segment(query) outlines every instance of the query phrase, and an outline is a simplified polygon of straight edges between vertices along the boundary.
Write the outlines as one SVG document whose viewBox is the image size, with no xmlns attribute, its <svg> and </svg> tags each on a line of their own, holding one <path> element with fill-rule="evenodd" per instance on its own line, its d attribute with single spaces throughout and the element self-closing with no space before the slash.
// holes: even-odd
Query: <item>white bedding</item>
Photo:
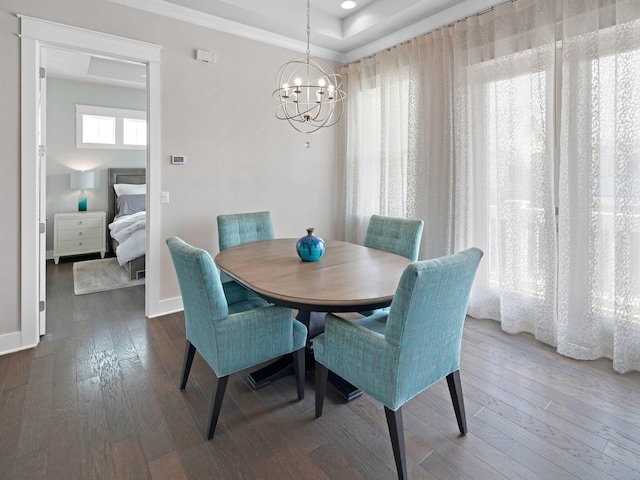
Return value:
<svg viewBox="0 0 640 480">
<path fill-rule="evenodd" d="M 129 261 L 146 254 L 146 212 L 142 211 L 131 215 L 124 215 L 116 218 L 113 222 L 109 224 L 110 234 L 119 244 L 116 250 L 116 255 L 119 265 L 122 266 Z"/>
</svg>

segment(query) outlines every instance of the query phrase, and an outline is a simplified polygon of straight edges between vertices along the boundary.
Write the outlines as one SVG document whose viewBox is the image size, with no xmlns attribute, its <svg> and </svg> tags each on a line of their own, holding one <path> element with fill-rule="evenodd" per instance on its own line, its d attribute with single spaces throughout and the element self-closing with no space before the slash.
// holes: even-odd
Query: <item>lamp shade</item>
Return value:
<svg viewBox="0 0 640 480">
<path fill-rule="evenodd" d="M 95 187 L 95 172 L 72 172 L 71 175 L 70 187 L 73 189 L 90 189 Z"/>
</svg>

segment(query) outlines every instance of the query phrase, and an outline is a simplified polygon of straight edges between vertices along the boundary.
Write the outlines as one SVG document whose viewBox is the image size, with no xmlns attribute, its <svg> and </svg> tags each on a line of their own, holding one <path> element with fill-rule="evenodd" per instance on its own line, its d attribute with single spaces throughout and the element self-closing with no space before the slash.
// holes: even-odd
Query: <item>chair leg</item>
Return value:
<svg viewBox="0 0 640 480">
<path fill-rule="evenodd" d="M 296 381 L 297 388 L 298 400 L 304 399 L 305 370 L 305 349 L 304 347 L 293 352 L 293 361 L 294 373 Z"/>
<path fill-rule="evenodd" d="M 317 361 L 315 364 L 315 414 L 316 418 L 320 418 L 322 416 L 323 406 L 325 395 L 328 375 L 328 371 L 327 367 Z"/>
<path fill-rule="evenodd" d="M 229 375 L 217 379 L 218 381 L 214 396 L 211 407 L 210 417 L 207 438 L 209 440 L 213 437 L 216 427 L 221 408 L 222 403 L 229 378 Z"/>
<path fill-rule="evenodd" d="M 456 370 L 446 377 L 452 402 L 459 428 L 461 434 L 465 435 L 467 432 L 466 416 L 465 411 L 459 370 Z"/>
<path fill-rule="evenodd" d="M 404 433 L 401 407 L 396 411 L 394 411 L 385 406 L 385 412 L 393 450 L 399 480 L 404 480 L 408 479 L 404 438 Z"/>
<path fill-rule="evenodd" d="M 192 364 L 196 350 L 196 348 L 187 339 L 185 350 L 183 365 L 182 376 L 180 385 L 180 389 L 182 392 L 185 388 Z"/>
</svg>

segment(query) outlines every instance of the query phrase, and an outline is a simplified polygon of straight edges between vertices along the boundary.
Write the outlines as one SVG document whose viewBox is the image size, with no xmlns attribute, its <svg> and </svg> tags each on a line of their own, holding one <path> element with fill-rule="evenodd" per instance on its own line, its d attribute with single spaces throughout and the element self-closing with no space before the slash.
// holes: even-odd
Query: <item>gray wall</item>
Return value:
<svg viewBox="0 0 640 480">
<path fill-rule="evenodd" d="M 70 189 L 70 173 L 79 170 L 88 170 L 96 172 L 96 188 L 86 191 L 88 203 L 88 210 L 100 210 L 107 211 L 108 201 L 108 168 L 121 167 L 146 167 L 146 150 L 135 150 L 76 148 L 76 124 L 75 105 L 78 104 L 140 110 L 146 110 L 146 93 L 144 89 L 138 89 L 104 85 L 59 78 L 47 78 L 47 169 L 46 173 L 47 205 L 47 246 L 48 256 L 52 256 L 53 242 L 53 219 L 55 213 L 77 211 L 78 191 Z"/>
<path fill-rule="evenodd" d="M 152 239 L 161 253 L 159 299 L 179 297 L 179 289 L 164 241 L 167 236 L 179 235 L 187 241 L 217 253 L 216 215 L 223 213 L 264 210 L 272 211 L 276 237 L 298 237 L 305 235 L 305 227 L 313 226 L 323 238 L 333 238 L 335 233 L 336 162 L 336 134 L 334 129 L 310 137 L 311 149 L 303 148 L 307 137 L 293 130 L 289 125 L 274 118 L 275 104 L 271 96 L 277 69 L 299 53 L 166 18 L 102 0 L 58 0 L 54 2 L 3 0 L 0 6 L 0 57 L 3 63 L 0 73 L 0 142 L 4 151 L 0 181 L 0 200 L 3 207 L 4 234 L 1 236 L 0 275 L 0 335 L 21 330 L 20 308 L 20 181 L 20 23 L 16 13 L 162 45 L 161 82 L 161 190 L 170 192 L 171 203 L 162 205 L 159 215 L 161 238 Z M 215 54 L 215 64 L 194 61 L 194 49 L 212 50 Z M 184 154 L 188 158 L 185 166 L 171 166 L 170 154 Z"/>
</svg>

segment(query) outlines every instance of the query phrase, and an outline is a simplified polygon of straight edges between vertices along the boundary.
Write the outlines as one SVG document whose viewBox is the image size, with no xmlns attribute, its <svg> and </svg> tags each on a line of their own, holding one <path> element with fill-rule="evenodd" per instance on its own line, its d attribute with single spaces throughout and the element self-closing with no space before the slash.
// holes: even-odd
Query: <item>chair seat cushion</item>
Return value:
<svg viewBox="0 0 640 480">
<path fill-rule="evenodd" d="M 243 301 L 253 297 L 258 297 L 258 295 L 239 284 L 233 280 L 222 283 L 224 294 L 229 305 Z"/>
<path fill-rule="evenodd" d="M 229 314 L 233 314 L 237 313 L 251 310 L 259 308 L 268 307 L 270 304 L 262 298 L 255 296 L 257 297 L 249 297 L 248 299 L 234 303 L 228 305 Z"/>
<path fill-rule="evenodd" d="M 387 319 L 389 312 L 387 311 L 376 311 L 376 313 L 362 319 L 356 320 L 355 323 L 361 326 L 365 327 L 378 333 L 384 335 Z"/>
</svg>

